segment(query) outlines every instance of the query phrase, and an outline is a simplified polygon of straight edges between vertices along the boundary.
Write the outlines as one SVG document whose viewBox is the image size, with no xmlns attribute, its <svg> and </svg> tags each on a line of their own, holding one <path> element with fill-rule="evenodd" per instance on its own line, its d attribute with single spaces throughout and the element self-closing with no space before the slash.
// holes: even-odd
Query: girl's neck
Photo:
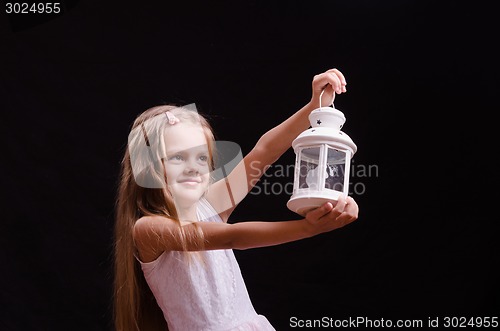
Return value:
<svg viewBox="0 0 500 331">
<path fill-rule="evenodd" d="M 179 208 L 178 210 L 179 220 L 182 221 L 190 221 L 188 222 L 198 221 L 196 204 L 195 205 L 188 208 Z"/>
</svg>

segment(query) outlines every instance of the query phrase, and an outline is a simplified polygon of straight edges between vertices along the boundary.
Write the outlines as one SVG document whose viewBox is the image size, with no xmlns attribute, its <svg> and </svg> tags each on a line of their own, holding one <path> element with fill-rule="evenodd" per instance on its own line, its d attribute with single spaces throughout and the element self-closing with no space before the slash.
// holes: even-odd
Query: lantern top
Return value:
<svg viewBox="0 0 500 331">
<path fill-rule="evenodd" d="M 292 142 L 292 146 L 296 152 L 298 148 L 308 145 L 327 144 L 333 147 L 348 150 L 353 154 L 357 151 L 357 147 L 350 137 L 345 133 L 340 130 L 347 119 L 340 110 L 330 107 L 321 107 L 311 112 L 309 116 L 309 120 L 312 127 L 302 133 Z"/>
<path fill-rule="evenodd" d="M 343 113 L 337 109 L 330 107 L 321 107 L 316 109 L 309 114 L 309 120 L 312 127 L 328 127 L 339 131 L 342 127 L 346 120 L 346 119 Z"/>
</svg>

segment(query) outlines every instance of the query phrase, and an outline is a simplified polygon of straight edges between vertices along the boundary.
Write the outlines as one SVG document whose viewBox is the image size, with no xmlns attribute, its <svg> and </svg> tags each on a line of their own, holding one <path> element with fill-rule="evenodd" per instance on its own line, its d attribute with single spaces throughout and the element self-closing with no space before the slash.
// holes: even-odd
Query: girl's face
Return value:
<svg viewBox="0 0 500 331">
<path fill-rule="evenodd" d="M 170 126 L 165 132 L 166 152 L 165 167 L 168 187 L 173 196 L 178 208 L 184 209 L 192 207 L 203 195 L 208 187 L 210 167 L 209 169 L 210 157 L 207 147 L 207 142 L 202 128 L 198 125 L 183 122 Z"/>
</svg>

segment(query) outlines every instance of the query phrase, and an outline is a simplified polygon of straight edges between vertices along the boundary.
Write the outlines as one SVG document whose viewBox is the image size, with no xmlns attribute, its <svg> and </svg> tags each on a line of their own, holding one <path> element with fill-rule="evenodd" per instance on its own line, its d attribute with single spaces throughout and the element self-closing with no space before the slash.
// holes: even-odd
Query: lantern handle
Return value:
<svg viewBox="0 0 500 331">
<path fill-rule="evenodd" d="M 327 88 L 323 89 L 321 93 L 320 92 L 319 101 L 319 107 L 320 109 L 322 108 L 321 99 L 322 101 L 322 96 L 324 93 L 326 89 Z M 334 109 L 333 100 L 334 102 L 335 92 L 334 90 L 333 94 L 334 92 L 334 96 L 332 100 L 331 104 L 333 107 Z"/>
</svg>

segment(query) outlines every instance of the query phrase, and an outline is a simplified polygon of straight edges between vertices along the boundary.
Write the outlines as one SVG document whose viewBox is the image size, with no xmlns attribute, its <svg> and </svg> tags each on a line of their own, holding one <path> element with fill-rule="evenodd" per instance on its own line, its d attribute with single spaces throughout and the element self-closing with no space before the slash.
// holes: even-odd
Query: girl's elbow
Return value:
<svg viewBox="0 0 500 331">
<path fill-rule="evenodd" d="M 270 165 L 274 163 L 278 160 L 280 154 L 273 147 L 266 144 L 263 144 L 259 145 L 259 144 L 255 146 L 251 152 L 254 156 L 255 159 L 260 161 L 262 165 L 266 165 L 264 166 Z"/>
<path fill-rule="evenodd" d="M 223 227 L 221 232 L 220 230 L 216 233 L 214 233 L 210 236 L 205 236 L 205 245 L 206 249 L 210 250 L 215 249 L 239 249 L 239 241 L 237 237 L 237 229 L 235 229 L 235 224 L 230 224 L 226 223 Z"/>
<path fill-rule="evenodd" d="M 252 248 L 251 246 L 243 243 L 234 243 L 236 244 L 232 244 L 232 249 L 239 250 L 246 250 Z"/>
</svg>

